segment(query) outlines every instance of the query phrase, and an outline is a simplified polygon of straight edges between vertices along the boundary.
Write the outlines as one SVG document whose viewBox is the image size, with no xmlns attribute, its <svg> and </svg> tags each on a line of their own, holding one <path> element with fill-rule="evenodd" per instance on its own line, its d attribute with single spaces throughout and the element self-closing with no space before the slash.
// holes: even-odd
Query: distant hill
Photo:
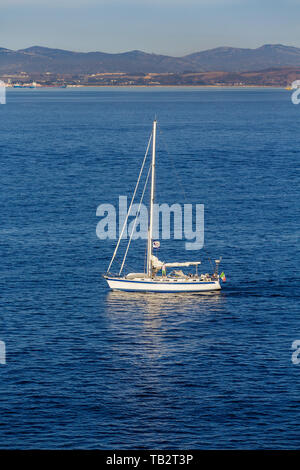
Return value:
<svg viewBox="0 0 300 470">
<path fill-rule="evenodd" d="M 33 73 L 43 73 L 47 72 L 59 74 L 89 74 L 107 72 L 146 73 L 169 73 L 217 71 L 236 72 L 264 70 L 274 67 L 300 67 L 300 48 L 278 44 L 276 45 L 265 45 L 255 49 L 221 47 L 191 54 L 181 57 L 175 57 L 146 53 L 138 50 L 122 53 L 112 54 L 101 52 L 76 52 L 37 46 L 15 51 L 0 47 L 0 74 L 24 72 Z"/>
<path fill-rule="evenodd" d="M 181 72 L 189 68 L 189 62 L 186 63 L 184 59 L 154 54 L 150 54 L 139 51 L 133 51 L 116 54 L 111 54 L 100 52 L 91 52 L 83 53 L 35 46 L 31 48 L 15 51 L 0 48 L 0 73 L 11 73 L 23 71 L 29 73 L 37 72 L 42 74 L 46 72 L 67 74 L 86 73 L 88 74 L 106 72 L 157 72 L 161 73 L 166 72 Z"/>
<path fill-rule="evenodd" d="M 291 66 L 296 67 L 300 65 L 300 48 L 278 44 L 276 45 L 264 45 L 256 49 L 249 49 L 226 47 L 221 47 L 201 52 L 198 52 L 185 56 L 185 60 L 191 61 L 195 67 L 200 67 L 206 71 L 232 71 L 236 72 L 262 70 L 275 67 L 287 67 Z"/>
</svg>

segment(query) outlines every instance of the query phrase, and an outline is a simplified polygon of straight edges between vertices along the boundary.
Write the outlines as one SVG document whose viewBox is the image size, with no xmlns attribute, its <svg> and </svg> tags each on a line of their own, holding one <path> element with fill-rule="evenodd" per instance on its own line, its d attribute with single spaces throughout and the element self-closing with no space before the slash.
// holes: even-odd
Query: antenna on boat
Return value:
<svg viewBox="0 0 300 470">
<path fill-rule="evenodd" d="M 216 264 L 215 269 L 215 274 L 218 274 L 219 266 L 221 262 L 222 258 L 222 257 L 219 259 L 215 260 L 215 266 Z"/>
</svg>

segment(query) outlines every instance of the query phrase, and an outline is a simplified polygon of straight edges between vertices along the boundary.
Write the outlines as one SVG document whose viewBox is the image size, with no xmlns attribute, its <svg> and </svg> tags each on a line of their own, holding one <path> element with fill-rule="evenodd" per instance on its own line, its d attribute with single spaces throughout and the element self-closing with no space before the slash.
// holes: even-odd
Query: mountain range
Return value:
<svg viewBox="0 0 300 470">
<path fill-rule="evenodd" d="M 300 48 L 278 44 L 267 44 L 255 49 L 245 48 L 221 47 L 194 53 L 180 57 L 146 53 L 138 50 L 113 54 L 101 52 L 75 52 L 66 50 L 35 46 L 14 51 L 6 48 L 0 48 L 0 73 L 5 74 L 25 72 L 32 73 L 79 74 L 87 74 L 111 72 L 138 73 L 182 73 L 187 71 L 194 72 L 219 71 L 232 72 L 257 71 L 271 68 L 290 67 L 300 67 Z"/>
</svg>

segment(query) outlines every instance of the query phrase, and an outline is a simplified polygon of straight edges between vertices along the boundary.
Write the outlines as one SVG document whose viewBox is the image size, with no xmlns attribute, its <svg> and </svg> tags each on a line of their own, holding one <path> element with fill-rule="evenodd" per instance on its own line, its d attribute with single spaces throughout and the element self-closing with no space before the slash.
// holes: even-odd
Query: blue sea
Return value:
<svg viewBox="0 0 300 470">
<path fill-rule="evenodd" d="M 300 338 L 299 297 L 299 191 L 300 107 L 292 104 L 290 92 L 282 89 L 182 88 L 79 88 L 75 89 L 57 89 L 7 90 L 7 105 L 0 105 L 1 198 L 0 203 L 1 281 L 0 340 L 6 344 L 6 364 L 0 364 L 0 449 L 297 449 L 300 444 L 300 366 L 292 362 L 292 342 Z M 210 261 L 222 256 L 221 268 L 228 278 L 220 293 L 212 295 L 133 294 L 109 291 L 102 275 L 107 269 L 116 241 L 99 239 L 96 234 L 98 205 L 107 203 L 116 206 L 120 195 L 131 198 L 155 115 L 158 119 L 156 196 L 159 202 L 205 204 L 205 245 L 200 251 L 186 251 L 184 240 L 162 240 L 157 255 L 167 261 L 202 260 L 204 273 L 210 270 Z M 138 239 L 130 248 L 128 262 L 137 271 L 143 270 L 145 243 Z"/>
</svg>

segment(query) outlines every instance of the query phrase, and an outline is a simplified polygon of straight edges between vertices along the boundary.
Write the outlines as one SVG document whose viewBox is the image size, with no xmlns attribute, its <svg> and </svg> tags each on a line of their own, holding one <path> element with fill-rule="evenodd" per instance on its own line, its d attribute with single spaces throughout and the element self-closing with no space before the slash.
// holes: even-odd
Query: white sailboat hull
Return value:
<svg viewBox="0 0 300 470">
<path fill-rule="evenodd" d="M 117 278 L 106 278 L 109 287 L 113 290 L 117 290 L 137 292 L 179 293 L 191 293 L 215 291 L 222 289 L 218 280 L 212 281 L 202 281 L 198 280 L 194 281 L 188 281 L 180 280 L 176 281 L 172 280 L 155 280 L 151 279 L 147 280 L 132 280 Z"/>
</svg>

